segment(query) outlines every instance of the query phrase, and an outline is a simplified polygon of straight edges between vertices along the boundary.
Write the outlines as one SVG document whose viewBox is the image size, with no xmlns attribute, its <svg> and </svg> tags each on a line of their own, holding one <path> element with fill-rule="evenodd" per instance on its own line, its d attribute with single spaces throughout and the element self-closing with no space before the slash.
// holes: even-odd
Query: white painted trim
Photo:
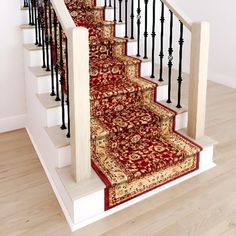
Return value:
<svg viewBox="0 0 236 236">
<path fill-rule="evenodd" d="M 47 167 L 47 166 L 44 161 L 37 145 L 28 127 L 27 126 L 25 127 L 32 143 L 39 159 L 46 174 L 52 188 L 54 192 L 62 210 L 69 225 L 71 229 L 72 231 L 74 227 L 74 224 L 66 207 L 64 204 L 63 200 L 60 195 L 53 180 Z"/>
<path fill-rule="evenodd" d="M 234 88 L 236 89 L 236 77 L 233 77 L 223 74 L 211 72 L 209 72 L 208 80 L 224 85 L 229 87 Z"/>
<path fill-rule="evenodd" d="M 24 128 L 26 123 L 26 114 L 22 114 L 22 115 L 13 116 L 5 118 L 0 119 L 0 133 L 7 132 L 18 129 Z"/>
</svg>

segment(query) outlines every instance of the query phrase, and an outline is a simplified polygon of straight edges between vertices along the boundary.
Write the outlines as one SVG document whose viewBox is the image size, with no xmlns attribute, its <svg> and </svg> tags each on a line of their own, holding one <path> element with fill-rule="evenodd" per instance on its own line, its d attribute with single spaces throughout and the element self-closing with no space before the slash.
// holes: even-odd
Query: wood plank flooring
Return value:
<svg viewBox="0 0 236 236">
<path fill-rule="evenodd" d="M 152 236 L 156 235 L 161 236 L 236 236 L 236 118 L 236 90 L 210 82 L 208 82 L 208 91 L 206 134 L 219 142 L 215 148 L 215 153 L 214 157 L 217 167 L 201 175 L 191 179 L 129 208 L 75 232 L 71 233 L 58 203 L 25 130 L 19 130 L 12 132 L 0 134 L 0 236 L 14 235 L 35 236 L 39 235 L 62 236 L 70 235 L 75 236 Z"/>
</svg>

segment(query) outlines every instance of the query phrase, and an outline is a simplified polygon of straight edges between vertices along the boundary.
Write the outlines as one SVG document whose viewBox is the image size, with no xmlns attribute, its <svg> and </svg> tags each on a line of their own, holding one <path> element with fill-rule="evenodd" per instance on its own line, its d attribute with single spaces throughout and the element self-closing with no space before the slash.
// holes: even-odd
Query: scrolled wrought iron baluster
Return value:
<svg viewBox="0 0 236 236">
<path fill-rule="evenodd" d="M 137 16 L 137 52 L 136 56 L 140 57 L 140 33 L 141 17 L 141 13 L 140 0 L 138 0 Z"/>
<path fill-rule="evenodd" d="M 131 22 L 131 34 L 130 39 L 134 39 L 134 0 L 131 0 L 131 16 L 130 14 Z"/>
<path fill-rule="evenodd" d="M 67 138 L 70 138 L 70 106 L 69 91 L 69 76 L 68 61 L 68 41 L 66 37 L 65 44 L 65 50 L 66 66 L 66 80 L 67 90 L 66 88 L 67 93 L 67 97 L 66 101 L 67 105 L 67 111 L 68 123 L 67 127 L 68 129 Z"/>
<path fill-rule="evenodd" d="M 144 0 L 145 6 L 145 22 L 144 37 L 144 57 L 142 58 L 147 59 L 148 59 L 147 54 L 147 43 L 148 33 L 147 29 L 148 25 L 148 0 Z"/>
<path fill-rule="evenodd" d="M 56 85 L 56 96 L 55 101 L 60 101 L 59 92 L 59 72 L 58 55 L 58 22 L 57 17 L 55 11 L 54 12 L 54 51 L 53 49 L 54 53 L 54 61 L 55 69 Z"/>
<path fill-rule="evenodd" d="M 164 4 L 161 0 L 161 19 L 160 17 L 161 26 L 160 43 L 160 53 L 159 55 L 160 59 L 160 63 L 159 80 L 160 82 L 164 81 L 163 78 L 163 61 L 164 55 L 163 51 L 164 43 L 164 24 L 165 20 L 164 15 Z"/>
<path fill-rule="evenodd" d="M 51 4 L 49 1 L 49 35 L 50 51 L 50 58 L 51 74 L 51 91 L 50 95 L 53 96 L 57 95 L 55 94 L 54 83 L 54 70 L 53 65 L 54 67 L 53 58 L 53 34 L 52 15 Z"/>
<path fill-rule="evenodd" d="M 179 73 L 177 81 L 178 81 L 178 100 L 177 105 L 176 107 L 178 108 L 182 108 L 181 103 L 181 88 L 183 79 L 182 76 L 182 64 L 183 48 L 184 41 L 183 36 L 183 24 L 180 20 L 180 30 L 179 47 Z"/>
<path fill-rule="evenodd" d="M 119 22 L 122 22 L 122 1 L 124 0 L 118 0 L 119 2 Z"/>
<path fill-rule="evenodd" d="M 173 44 L 172 46 L 173 42 L 173 13 L 170 9 L 170 28 L 169 26 L 170 30 L 169 41 L 169 45 L 168 54 L 169 52 L 168 59 L 168 96 L 167 103 L 171 103 L 172 102 L 171 99 L 171 88 L 172 84 L 171 86 L 172 71 L 173 61 L 172 63 L 173 59 Z"/>
<path fill-rule="evenodd" d="M 128 38 L 128 0 L 125 0 L 125 34 L 124 38 Z"/>
<path fill-rule="evenodd" d="M 63 42 L 62 27 L 60 23 L 59 26 L 59 37 L 60 59 L 60 64 L 59 62 L 60 70 L 60 75 L 61 93 L 61 99 L 62 117 L 62 123 L 61 128 L 62 130 L 66 129 L 65 120 L 65 101 L 64 97 L 65 87 L 65 73 L 63 57 Z"/>
<path fill-rule="evenodd" d="M 152 35 L 152 63 L 151 76 L 149 77 L 154 78 L 155 78 L 155 39 L 156 35 L 155 30 L 155 14 L 156 4 L 156 0 L 153 0 L 153 9 L 152 30 L 151 37 Z"/>
</svg>

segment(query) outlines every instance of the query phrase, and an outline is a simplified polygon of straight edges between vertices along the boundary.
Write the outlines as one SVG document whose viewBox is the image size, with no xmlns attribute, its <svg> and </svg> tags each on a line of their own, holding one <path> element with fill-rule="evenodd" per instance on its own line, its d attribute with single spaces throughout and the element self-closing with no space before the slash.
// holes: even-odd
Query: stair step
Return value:
<svg viewBox="0 0 236 236">
<path fill-rule="evenodd" d="M 62 120 L 61 116 L 62 112 L 61 102 L 59 101 L 55 101 L 55 96 L 49 96 L 51 95 L 47 93 L 45 94 L 36 94 L 39 104 L 41 104 L 41 108 L 43 113 L 43 117 L 45 120 L 45 126 L 50 127 L 57 125 L 61 125 Z M 67 114 L 67 107 L 66 102 L 65 105 L 65 114 Z M 65 122 L 67 122 L 67 115 L 65 117 Z"/>
<path fill-rule="evenodd" d="M 70 145 L 70 139 L 66 137 L 68 131 L 66 130 L 62 130 L 59 125 L 51 127 L 45 127 L 45 130 L 48 135 L 56 148 L 60 148 L 65 147 Z"/>
<path fill-rule="evenodd" d="M 27 29 L 32 30 L 30 29 L 35 29 L 35 26 L 27 24 L 22 24 L 21 26 L 20 24 L 20 29 Z"/>
<path fill-rule="evenodd" d="M 61 106 L 61 102 L 59 101 L 55 101 L 55 96 L 50 96 L 50 94 L 49 93 L 46 93 L 42 94 L 38 94 L 36 95 L 38 98 L 40 102 L 43 106 L 45 109 L 56 108 L 54 107 L 59 107 Z M 66 103 L 65 104 L 66 106 Z"/>
<path fill-rule="evenodd" d="M 32 72 L 35 77 L 44 77 L 51 76 L 51 71 L 47 71 L 43 68 L 39 66 L 32 66 L 34 67 L 29 67 L 29 70 Z"/>
<path fill-rule="evenodd" d="M 33 43 L 25 43 L 24 46 L 25 49 L 29 51 L 41 51 L 42 49 L 42 47 L 40 46 L 38 46 Z"/>
<path fill-rule="evenodd" d="M 104 184 L 93 170 L 92 169 L 91 176 L 87 179 L 83 180 L 79 183 L 76 183 L 72 177 L 71 174 L 71 168 L 70 166 L 66 166 L 68 167 L 61 168 L 57 170 L 57 172 L 61 179 L 69 194 L 72 198 L 73 199 L 78 199 L 87 196 L 96 192 L 100 190 L 104 190 L 105 186 Z"/>
</svg>

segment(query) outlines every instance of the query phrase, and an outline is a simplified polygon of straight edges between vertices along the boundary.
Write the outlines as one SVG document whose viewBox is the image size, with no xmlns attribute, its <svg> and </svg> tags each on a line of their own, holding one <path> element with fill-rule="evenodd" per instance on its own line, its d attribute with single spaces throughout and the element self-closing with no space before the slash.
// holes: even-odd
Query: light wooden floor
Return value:
<svg viewBox="0 0 236 236">
<path fill-rule="evenodd" d="M 236 230 L 236 107 L 236 90 L 209 82 L 208 91 L 207 118 L 206 134 L 220 142 L 215 149 L 215 160 L 217 167 L 201 175 L 187 181 L 114 215 L 100 221 L 72 234 L 68 226 L 36 155 L 25 130 L 20 130 L 0 135 L 0 236 L 15 235 L 43 235 L 58 236 L 63 235 L 94 236 L 98 235 L 115 236 L 149 236 L 153 235 L 168 236 L 196 236 L 236 236 Z"/>
</svg>

